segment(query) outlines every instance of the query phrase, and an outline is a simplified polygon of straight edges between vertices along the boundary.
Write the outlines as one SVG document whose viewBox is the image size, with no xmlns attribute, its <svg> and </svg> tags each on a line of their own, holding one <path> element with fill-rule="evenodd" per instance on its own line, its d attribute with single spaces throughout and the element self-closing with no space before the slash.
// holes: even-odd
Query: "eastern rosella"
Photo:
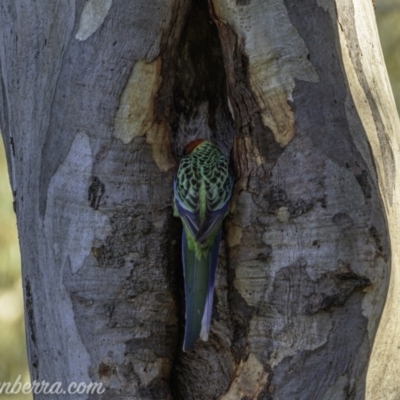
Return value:
<svg viewBox="0 0 400 400">
<path fill-rule="evenodd" d="M 222 222 L 228 211 L 229 202 L 231 198 L 234 181 L 233 175 L 230 170 L 228 160 L 214 144 L 207 140 L 199 139 L 186 145 L 174 182 L 174 215 L 181 218 L 183 224 L 182 239 L 182 261 L 184 272 L 186 309 L 185 315 L 186 320 L 183 350 L 187 351 L 193 348 L 199 336 L 202 340 L 207 341 L 210 329 L 213 301 L 215 279 L 221 235 L 221 228 Z"/>
</svg>

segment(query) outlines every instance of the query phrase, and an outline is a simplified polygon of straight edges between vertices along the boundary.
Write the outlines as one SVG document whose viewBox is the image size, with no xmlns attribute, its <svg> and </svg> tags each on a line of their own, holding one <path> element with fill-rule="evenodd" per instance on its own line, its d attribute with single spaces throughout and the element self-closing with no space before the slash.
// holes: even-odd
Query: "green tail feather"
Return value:
<svg viewBox="0 0 400 400">
<path fill-rule="evenodd" d="M 191 350 L 194 346 L 200 334 L 205 305 L 207 300 L 209 277 L 210 254 L 209 250 L 205 250 L 205 252 L 199 256 L 191 245 L 187 241 L 185 230 L 183 230 L 182 239 L 182 258 L 184 262 L 185 296 L 186 298 L 186 316 L 185 335 L 183 349 L 185 351 Z"/>
</svg>

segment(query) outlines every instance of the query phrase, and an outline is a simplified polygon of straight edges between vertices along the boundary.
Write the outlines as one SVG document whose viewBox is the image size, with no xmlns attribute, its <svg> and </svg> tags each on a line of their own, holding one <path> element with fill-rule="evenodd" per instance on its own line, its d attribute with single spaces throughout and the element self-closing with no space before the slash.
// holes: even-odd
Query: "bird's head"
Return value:
<svg viewBox="0 0 400 400">
<path fill-rule="evenodd" d="M 204 139 L 197 139 L 193 141 L 192 141 L 185 146 L 183 152 L 183 156 L 186 156 L 191 154 L 194 150 L 196 148 L 201 144 L 207 140 Z"/>
</svg>

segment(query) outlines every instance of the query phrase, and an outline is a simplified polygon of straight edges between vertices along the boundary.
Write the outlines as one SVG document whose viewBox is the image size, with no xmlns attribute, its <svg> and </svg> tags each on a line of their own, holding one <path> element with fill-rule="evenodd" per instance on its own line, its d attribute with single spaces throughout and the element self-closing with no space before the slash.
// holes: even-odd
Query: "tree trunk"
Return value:
<svg viewBox="0 0 400 400">
<path fill-rule="evenodd" d="M 400 306 L 397 271 L 400 216 L 398 171 L 399 151 L 399 123 L 380 49 L 371 2 L 343 0 L 169 0 L 13 1 L 0 2 L 1 123 L 16 206 L 22 258 L 28 348 L 32 380 L 54 382 L 102 382 L 107 389 L 103 394 L 74 396 L 83 399 L 364 399 L 395 399 L 399 390 L 398 313 Z M 214 140 L 227 155 L 232 150 L 237 181 L 230 215 L 226 221 L 217 279 L 213 321 L 209 342 L 198 342 L 193 352 L 182 353 L 184 306 L 180 251 L 180 222 L 172 216 L 172 178 L 184 144 L 199 137 Z"/>
</svg>

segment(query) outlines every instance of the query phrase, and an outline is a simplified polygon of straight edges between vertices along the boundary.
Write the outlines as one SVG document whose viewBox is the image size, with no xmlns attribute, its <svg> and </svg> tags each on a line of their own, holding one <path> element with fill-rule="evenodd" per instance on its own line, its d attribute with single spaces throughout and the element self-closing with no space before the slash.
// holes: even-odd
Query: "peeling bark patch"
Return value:
<svg viewBox="0 0 400 400">
<path fill-rule="evenodd" d="M 228 246 L 231 248 L 240 245 L 242 238 L 242 234 L 243 228 L 237 225 L 234 225 L 231 221 L 227 222 L 227 226 L 228 226 L 226 239 L 227 239 Z"/>
<path fill-rule="evenodd" d="M 292 99 L 292 94 L 295 84 L 295 79 L 313 82 L 318 82 L 318 77 L 312 63 L 307 59 L 308 49 L 289 19 L 283 1 L 267 2 L 260 0 L 254 0 L 245 7 L 233 7 L 228 0 L 213 0 L 213 5 L 217 18 L 230 26 L 243 44 L 244 52 L 251 56 L 248 67 L 250 84 L 260 110 L 264 125 L 271 129 L 277 142 L 284 147 L 291 141 L 295 133 L 294 124 L 294 115 L 289 103 Z M 260 28 L 256 30 L 249 28 L 255 26 Z"/>
<path fill-rule="evenodd" d="M 151 146 L 152 153 L 152 157 L 158 167 L 161 171 L 166 172 L 176 167 L 176 164 L 171 152 L 171 139 L 170 126 L 164 120 L 159 123 L 155 123 L 150 131 L 147 133 L 146 138 L 147 143 Z"/>
<path fill-rule="evenodd" d="M 311 58 L 319 76 L 320 81 L 318 85 L 309 82 L 297 80 L 293 95 L 296 124 L 296 129 L 299 135 L 306 135 L 312 138 L 313 144 L 324 152 L 327 157 L 343 167 L 356 157 L 360 162 L 363 158 L 356 146 L 352 137 L 346 112 L 346 99 L 348 95 L 348 90 L 341 60 L 336 43 L 336 28 L 333 24 L 329 13 L 325 11 L 314 2 L 304 3 L 301 8 L 294 2 L 285 0 L 289 16 L 293 24 L 301 34 L 310 51 Z M 361 169 L 368 169 L 362 160 Z M 312 16 L 305 21 L 304 15 Z M 321 25 L 326 28 L 321 30 Z M 355 115 L 355 120 L 359 117 Z"/>
<path fill-rule="evenodd" d="M 394 113 L 389 116 L 387 104 L 382 101 L 384 95 L 387 102 L 392 102 L 391 106 L 395 106 L 384 62 L 382 60 L 380 47 L 375 45 L 375 40 L 379 40 L 375 19 L 367 3 L 360 2 L 348 2 L 338 5 L 332 19 L 339 24 L 347 26 L 354 25 L 354 29 L 343 30 L 339 29 L 339 42 L 342 52 L 343 66 L 348 76 L 350 93 L 356 109 L 360 116 L 368 138 L 373 144 L 373 149 L 377 166 L 380 179 L 385 180 L 386 187 L 393 187 L 396 177 L 394 147 L 391 137 L 399 125 L 398 120 Z M 392 201 L 392 191 L 388 190 L 386 194 L 390 205 Z M 369 60 L 368 65 L 362 60 Z M 379 94 L 376 88 L 380 88 Z"/>
<path fill-rule="evenodd" d="M 355 274 L 352 270 L 350 265 L 339 260 L 337 269 L 322 274 L 314 280 L 308 275 L 305 262 L 301 261 L 292 266 L 283 268 L 276 274 L 273 285 L 273 290 L 271 294 L 271 304 L 275 305 L 280 313 L 293 316 L 296 315 L 312 315 L 321 310 L 327 311 L 333 307 L 342 307 L 354 291 L 363 289 L 371 285 L 371 281 L 366 277 Z"/>
<path fill-rule="evenodd" d="M 150 250 L 140 238 L 146 235 L 151 234 L 154 228 L 152 224 L 151 215 L 149 215 L 145 205 L 134 204 L 130 206 L 126 205 L 120 206 L 110 219 L 111 229 L 110 234 L 103 243 L 92 248 L 92 253 L 97 260 L 100 267 L 105 268 L 120 268 L 124 266 L 127 261 L 134 265 L 147 258 Z"/>
<path fill-rule="evenodd" d="M 46 236 L 54 238 L 54 252 L 58 265 L 63 265 L 68 257 L 70 261 L 71 269 L 75 274 L 83 265 L 85 259 L 88 255 L 95 237 L 100 240 L 105 238 L 109 232 L 110 227 L 107 215 L 94 210 L 88 206 L 84 207 L 79 200 L 87 198 L 88 194 L 87 184 L 92 172 L 93 156 L 88 136 L 83 133 L 77 133 L 67 156 L 51 180 L 48 188 L 47 195 L 46 209 L 44 221 Z M 63 249 L 74 249 L 73 253 L 69 251 Z M 71 176 L 75 178 L 71 185 Z M 64 241 L 57 241 L 61 236 Z"/>
<path fill-rule="evenodd" d="M 253 399 L 256 399 L 258 395 L 262 392 L 268 380 L 268 373 L 265 371 L 263 366 L 254 353 L 251 353 L 245 361 L 242 360 L 238 366 L 234 374 L 233 380 L 228 392 L 224 395 L 220 397 L 220 400 Z"/>
<path fill-rule="evenodd" d="M 160 57 L 151 62 L 140 60 L 135 63 L 130 77 L 121 97 L 117 112 L 114 117 L 114 126 L 113 135 L 125 144 L 130 143 L 135 137 L 142 136 L 146 136 L 146 142 L 151 146 L 153 159 L 161 171 L 167 171 L 175 166 L 170 147 L 170 129 L 168 124 L 164 121 L 156 121 L 155 112 L 155 104 L 162 80 L 161 73 L 162 62 Z"/>
<path fill-rule="evenodd" d="M 138 382 L 139 389 L 143 394 L 148 394 L 151 390 L 151 385 L 158 387 L 165 386 L 165 382 L 160 376 L 160 372 L 161 370 L 170 368 L 170 362 L 168 358 L 169 354 L 165 354 L 162 357 L 158 356 L 158 350 L 162 347 L 156 344 L 157 340 L 153 341 L 146 340 L 144 344 L 142 340 L 136 340 L 137 344 L 141 343 L 140 347 L 136 347 L 134 351 L 130 342 L 127 347 L 127 359 L 130 359 L 129 354 L 138 354 L 147 352 L 152 353 L 152 356 L 142 360 L 140 358 L 136 359 L 134 363 L 130 363 L 124 367 L 129 371 L 128 376 L 135 376 Z M 150 343 L 155 347 L 147 347 Z"/>
<path fill-rule="evenodd" d="M 355 176 L 365 168 L 362 157 L 354 153 L 347 157 L 348 164 L 341 166 L 330 161 L 327 154 L 316 148 L 310 137 L 311 130 L 297 135 L 284 151 L 272 172 L 269 183 L 255 199 L 257 206 L 263 210 L 263 215 L 257 217 L 264 227 L 263 242 L 272 246 L 271 258 L 264 267 L 267 272 L 265 294 L 256 305 L 256 314 L 251 323 L 249 342 L 252 351 L 259 350 L 259 358 L 274 369 L 284 358 L 305 350 L 314 350 L 325 345 L 330 338 L 334 316 L 339 313 L 357 298 L 362 299 L 363 311 L 368 318 L 369 332 L 357 332 L 362 337 L 373 336 L 376 323 L 371 310 L 382 305 L 384 288 L 379 287 L 387 268 L 378 254 L 368 230 L 371 225 L 376 225 L 380 232 L 385 232 L 384 219 L 377 196 L 376 188 L 372 187 L 371 200 L 367 201 Z M 288 198 L 294 202 L 299 198 L 304 199 L 306 203 L 313 204 L 312 210 L 295 220 L 282 224 L 277 213 L 287 208 L 285 204 Z M 351 351 L 358 360 L 358 354 L 344 342 L 336 352 Z M 268 210 L 269 204 L 263 196 L 270 195 L 276 203 L 275 209 Z M 366 364 L 361 364 L 363 369 L 351 369 L 353 374 L 364 374 Z M 347 314 L 345 324 L 352 324 L 353 314 Z M 247 236 L 244 231 L 244 239 L 254 241 L 257 235 Z M 350 264 L 349 268 L 356 276 L 350 274 L 341 264 Z M 277 395 L 272 398 L 286 399 L 291 397 Z M 300 398 L 324 398 L 321 396 L 305 396 Z M 242 275 L 254 274 L 254 269 Z M 273 305 L 280 295 L 278 306 Z M 274 211 L 274 215 L 267 215 L 268 211 Z M 257 283 L 252 281 L 251 287 L 256 287 Z M 355 309 L 354 313 L 361 313 L 360 309 Z M 367 348 L 366 354 L 370 354 L 371 348 Z M 286 270 L 288 265 L 296 268 Z M 336 132 L 336 141 L 341 139 Z M 281 269 L 286 269 L 284 278 Z M 374 181 L 369 174 L 371 185 Z M 248 252 L 248 246 L 243 252 Z M 265 334 L 265 339 L 259 338 Z M 319 358 L 321 364 L 325 361 Z"/>
<path fill-rule="evenodd" d="M 172 291 L 177 288 L 170 275 L 174 274 L 177 266 L 177 258 L 171 255 L 175 249 L 171 241 L 172 237 L 177 238 L 178 232 L 170 232 L 171 220 L 175 221 L 169 213 L 156 211 L 158 204 L 149 205 L 125 201 L 122 205 L 116 207 L 115 213 L 110 217 L 112 228 L 109 236 L 103 242 L 95 239 L 91 254 L 97 258 L 97 264 L 92 257 L 86 257 L 86 266 L 70 278 L 69 285 L 74 292 L 73 301 L 75 313 L 88 322 L 79 326 L 80 334 L 91 354 L 95 354 L 92 359 L 91 377 L 94 381 L 99 373 L 107 390 L 105 397 L 116 398 L 122 393 L 129 393 L 130 398 L 169 398 L 170 389 L 168 382 L 173 360 L 173 353 L 178 345 L 176 306 Z M 100 281 L 103 285 L 100 291 L 97 287 Z M 149 160 L 154 171 L 158 169 Z M 93 341 L 93 335 L 97 335 L 97 339 Z"/>
<path fill-rule="evenodd" d="M 276 162 L 283 150 L 277 142 L 271 129 L 263 124 L 260 108 L 251 89 L 249 79 L 249 56 L 245 51 L 242 38 L 225 22 L 214 16 L 221 40 L 227 80 L 228 98 L 229 109 L 234 119 L 236 134 L 234 139 L 233 154 L 235 174 L 239 179 L 235 187 L 236 192 L 247 188 L 250 171 L 262 165 L 264 169 L 270 170 Z"/>
<path fill-rule="evenodd" d="M 267 208 L 269 213 L 276 214 L 281 220 L 284 218 L 283 213 L 287 212 L 289 218 L 293 219 L 298 217 L 306 213 L 313 208 L 313 203 L 308 203 L 302 199 L 298 199 L 294 201 L 290 200 L 287 195 L 285 191 L 281 188 L 276 186 L 272 186 L 268 192 L 263 196 L 267 203 Z"/>
<path fill-rule="evenodd" d="M 121 140 L 125 144 L 130 143 L 135 137 L 145 135 L 147 131 L 151 128 L 154 122 L 153 110 L 154 106 L 153 102 L 161 81 L 160 71 L 161 65 L 161 57 L 149 63 L 144 60 L 137 61 L 134 66 L 130 77 L 121 97 L 117 112 L 114 119 L 114 136 Z"/>
<path fill-rule="evenodd" d="M 96 211 L 99 207 L 100 202 L 103 195 L 105 191 L 105 185 L 101 182 L 99 178 L 95 176 L 94 175 L 91 179 L 91 183 L 88 190 L 88 200 L 90 204 L 90 208 L 91 206 Z"/>
<path fill-rule="evenodd" d="M 357 293 L 352 302 L 333 316 L 334 321 L 326 342 L 318 348 L 313 350 L 298 351 L 295 355 L 285 358 L 273 371 L 274 375 L 272 381 L 275 392 L 271 398 L 282 399 L 324 399 L 328 400 L 335 399 L 347 399 L 364 398 L 364 385 L 353 394 L 354 382 L 360 374 L 351 370 L 355 360 L 363 367 L 368 359 L 368 352 L 364 345 L 364 336 L 359 334 L 367 330 L 367 319 L 358 312 L 361 305 L 361 294 Z M 334 397 L 330 396 L 332 386 L 337 384 L 339 377 L 346 380 L 345 384 L 341 384 L 334 393 Z M 345 315 L 350 313 L 355 313 L 350 323 Z"/>
<path fill-rule="evenodd" d="M 98 30 L 103 23 L 112 5 L 113 0 L 87 0 L 82 11 L 80 19 L 78 32 L 76 33 L 75 38 L 80 41 L 86 40 L 94 33 Z"/>
</svg>

